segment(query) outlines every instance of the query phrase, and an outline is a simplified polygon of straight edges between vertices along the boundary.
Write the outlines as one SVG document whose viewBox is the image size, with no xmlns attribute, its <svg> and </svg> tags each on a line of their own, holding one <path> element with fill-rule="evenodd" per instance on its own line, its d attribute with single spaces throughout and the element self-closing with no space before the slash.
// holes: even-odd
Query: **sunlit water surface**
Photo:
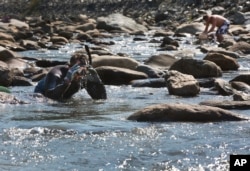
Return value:
<svg viewBox="0 0 250 171">
<path fill-rule="evenodd" d="M 78 93 L 70 101 L 58 102 L 33 95 L 34 86 L 29 87 L 13 87 L 12 92 L 19 98 L 29 103 L 22 105 L 1 105 L 0 120 L 0 170 L 7 170 L 29 171 L 38 170 L 108 170 L 156 170 L 169 170 L 176 171 L 180 170 L 199 171 L 207 170 L 216 171 L 229 170 L 229 154 L 250 154 L 250 122 L 193 123 L 139 123 L 125 119 L 134 112 L 149 105 L 163 103 L 180 103 L 197 104 L 201 101 L 212 99 L 218 100 L 231 99 L 233 97 L 225 97 L 212 94 L 209 90 L 203 89 L 199 96 L 192 98 L 184 98 L 169 95 L 167 88 L 136 88 L 129 86 L 106 86 L 108 96 L 107 100 L 93 101 L 84 90 Z M 131 37 L 119 37 L 113 40 L 117 44 L 107 47 L 114 53 L 120 52 L 129 54 L 140 62 L 154 54 L 165 53 L 174 53 L 157 51 L 159 44 L 147 43 L 148 41 L 135 42 Z M 30 51 L 21 53 L 25 56 L 45 58 L 53 60 L 68 60 L 72 52 L 80 47 L 80 45 L 68 45 L 57 51 Z M 240 73 L 248 73 L 250 68 L 248 58 L 244 58 L 239 60 L 241 66 L 239 71 L 223 73 L 223 78 L 228 80 Z M 202 54 L 195 46 L 183 43 L 181 48 L 195 51 L 195 58 L 203 58 Z M 243 115 L 249 115 L 250 110 L 239 111 L 233 110 Z"/>
</svg>

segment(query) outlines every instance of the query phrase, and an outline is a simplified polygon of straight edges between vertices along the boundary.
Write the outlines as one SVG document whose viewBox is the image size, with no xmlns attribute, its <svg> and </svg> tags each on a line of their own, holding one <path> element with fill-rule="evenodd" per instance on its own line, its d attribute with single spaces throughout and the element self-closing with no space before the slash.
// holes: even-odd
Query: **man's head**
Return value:
<svg viewBox="0 0 250 171">
<path fill-rule="evenodd" d="M 203 18 L 204 21 L 208 21 L 209 19 L 209 15 L 204 15 Z"/>
<path fill-rule="evenodd" d="M 85 55 L 84 51 L 76 51 L 72 56 L 70 59 L 70 66 L 72 66 L 76 64 L 77 62 L 80 66 L 84 66 L 88 65 L 88 58 L 86 54 Z"/>
</svg>

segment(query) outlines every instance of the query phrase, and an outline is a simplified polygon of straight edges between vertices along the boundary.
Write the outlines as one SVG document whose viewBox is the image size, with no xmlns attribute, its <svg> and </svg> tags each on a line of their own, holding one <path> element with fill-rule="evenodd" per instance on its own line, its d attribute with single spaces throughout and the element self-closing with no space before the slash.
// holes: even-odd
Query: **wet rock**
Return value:
<svg viewBox="0 0 250 171">
<path fill-rule="evenodd" d="M 221 50 L 211 49 L 213 50 L 209 50 L 208 53 L 215 53 L 224 54 L 225 55 L 233 58 L 236 59 L 240 58 L 239 54 L 237 53 L 225 50 Z"/>
<path fill-rule="evenodd" d="M 250 85 L 250 74 L 242 74 L 240 75 L 239 75 L 230 80 L 229 82 L 238 81 L 243 82 L 249 85 Z"/>
<path fill-rule="evenodd" d="M 250 44 L 246 42 L 237 42 L 237 43 L 231 46 L 231 48 L 230 46 L 228 50 L 231 51 L 240 53 L 245 54 L 250 54 Z"/>
<path fill-rule="evenodd" d="M 19 29 L 28 30 L 29 30 L 30 26 L 29 28 L 29 24 L 25 23 L 27 22 L 21 21 L 17 19 L 12 18 L 11 20 L 10 18 L 10 22 L 8 24 L 9 26 L 13 26 Z"/>
<path fill-rule="evenodd" d="M 59 44 L 63 45 L 69 42 L 68 39 L 67 39 L 64 37 L 56 36 L 52 36 L 50 41 L 54 44 Z"/>
<path fill-rule="evenodd" d="M 200 93 L 200 89 L 198 81 L 191 75 L 183 74 L 177 71 L 170 70 L 172 71 L 168 71 L 165 76 L 166 83 L 168 90 L 169 94 L 174 95 L 190 97 L 191 96 L 195 96 Z"/>
<path fill-rule="evenodd" d="M 10 50 L 3 48 L 1 49 L 0 50 L 0 60 L 6 62 L 7 63 L 11 61 L 13 59 L 15 59 L 20 57 L 21 56 L 16 53 Z"/>
<path fill-rule="evenodd" d="M 36 66 L 45 68 L 50 67 L 52 67 L 58 65 L 64 65 L 68 62 L 64 61 L 54 61 L 43 59 L 42 60 L 38 60 L 35 62 Z"/>
<path fill-rule="evenodd" d="M 214 77 L 218 77 L 222 76 L 222 71 L 220 67 L 218 66 L 213 62 L 205 60 L 201 60 L 186 58 L 182 58 L 173 64 L 169 69 L 170 70 L 176 70 L 180 72 L 185 74 L 192 75 L 196 78 L 201 78 Z"/>
<path fill-rule="evenodd" d="M 91 31 L 89 30 L 94 30 L 96 27 L 96 25 L 92 23 L 84 23 L 86 24 L 76 26 L 76 30 L 80 30 L 84 32 Z"/>
<path fill-rule="evenodd" d="M 125 68 L 135 70 L 136 68 L 139 64 L 139 62 L 132 58 L 128 57 L 115 56 L 113 55 L 111 56 L 107 55 L 104 55 L 100 56 L 93 56 L 92 66 L 95 68 L 95 67 L 106 66 L 111 66 Z"/>
<path fill-rule="evenodd" d="M 18 43 L 7 40 L 0 40 L 0 46 L 1 46 L 13 51 L 22 51 L 27 50 L 25 48 L 21 47 Z"/>
<path fill-rule="evenodd" d="M 21 40 L 20 42 L 20 46 L 21 46 L 28 50 L 36 50 L 40 49 L 40 47 L 36 41 L 26 40 Z"/>
<path fill-rule="evenodd" d="M 105 17 L 99 17 L 97 20 L 97 26 L 95 26 L 99 29 L 103 29 L 109 31 L 109 32 L 115 30 L 119 31 L 123 31 L 127 33 L 135 32 L 138 31 L 142 31 L 144 32 L 148 30 L 145 26 L 142 25 L 137 23 L 132 19 L 123 15 L 118 13 L 113 13 L 115 14 L 110 14 L 109 16 Z"/>
<path fill-rule="evenodd" d="M 233 100 L 236 101 L 250 101 L 250 95 L 243 92 L 238 92 L 233 95 Z"/>
<path fill-rule="evenodd" d="M 178 60 L 178 58 L 177 60 L 174 56 L 166 54 L 161 54 L 157 55 L 154 55 L 150 57 L 146 60 L 143 62 L 147 65 L 158 68 L 169 68 L 172 64 Z"/>
<path fill-rule="evenodd" d="M 11 85 L 13 77 L 12 72 L 9 70 L 10 69 L 4 66 L 0 66 L 0 85 L 7 87 L 9 87 Z"/>
<path fill-rule="evenodd" d="M 140 79 L 144 79 L 148 78 L 147 75 L 141 72 L 140 72 L 125 68 L 114 67 L 110 66 L 99 66 L 101 67 L 97 67 L 96 70 L 97 72 L 104 84 L 111 85 L 127 85 L 131 84 L 131 81 L 134 80 Z"/>
<path fill-rule="evenodd" d="M 243 82 L 237 81 L 231 81 L 230 83 L 232 87 L 233 88 L 237 90 L 237 91 L 241 91 L 246 93 L 250 93 L 250 86 L 247 84 Z"/>
<path fill-rule="evenodd" d="M 185 33 L 189 33 L 190 34 L 195 35 L 196 33 L 203 32 L 203 31 L 205 28 L 204 24 L 202 23 L 191 23 L 189 24 L 181 24 L 181 25 L 177 27 L 175 34 Z"/>
<path fill-rule="evenodd" d="M 226 81 L 221 79 L 216 79 L 215 82 L 215 87 L 219 94 L 225 96 L 229 96 L 235 93 L 234 92 L 234 91 L 230 84 Z"/>
<path fill-rule="evenodd" d="M 20 76 L 14 76 L 12 79 L 12 84 L 11 82 L 12 85 L 10 86 L 33 86 L 32 82 L 28 79 L 24 77 Z"/>
<path fill-rule="evenodd" d="M 232 70 L 238 70 L 239 66 L 240 67 L 238 63 L 234 58 L 218 53 L 208 53 L 204 58 L 203 60 L 208 60 L 213 62 L 220 67 L 223 71 Z"/>
<path fill-rule="evenodd" d="M 6 33 L 0 32 L 0 40 L 7 40 L 11 42 L 15 42 L 15 40 L 12 35 Z"/>
<path fill-rule="evenodd" d="M 164 37 L 160 46 L 160 47 L 164 47 L 168 45 L 172 45 L 176 47 L 179 47 L 179 45 L 178 41 L 175 40 L 169 37 Z"/>
<path fill-rule="evenodd" d="M 23 104 L 26 102 L 17 99 L 16 97 L 8 93 L 2 92 L 0 92 L 0 103 L 5 104 Z"/>
<path fill-rule="evenodd" d="M 157 78 L 161 77 L 164 73 L 163 72 L 152 67 L 148 65 L 138 65 L 135 70 L 141 72 L 142 72 L 148 75 L 149 78 Z"/>
<path fill-rule="evenodd" d="M 223 101 L 216 100 L 213 100 L 209 101 L 205 101 L 200 103 L 200 105 L 205 105 L 209 106 L 218 107 L 224 109 L 234 109 L 245 110 L 250 109 L 250 101 L 231 101 L 227 100 Z"/>
<path fill-rule="evenodd" d="M 239 25 L 243 25 L 245 23 L 246 19 L 244 15 L 245 14 L 239 11 L 235 11 L 233 15 L 230 16 L 230 20 L 233 21 L 234 24 Z"/>
<path fill-rule="evenodd" d="M 166 87 L 166 82 L 164 78 L 148 78 L 150 79 L 145 79 L 135 80 L 131 81 L 131 86 L 134 87 L 148 87 L 157 88 Z"/>
<path fill-rule="evenodd" d="M 176 104 L 159 104 L 155 105 L 149 106 L 134 113 L 128 117 L 128 120 L 132 120 L 142 122 L 210 122 L 231 121 L 240 121 L 245 120 L 247 119 L 237 114 L 220 108 L 201 105 Z"/>
</svg>

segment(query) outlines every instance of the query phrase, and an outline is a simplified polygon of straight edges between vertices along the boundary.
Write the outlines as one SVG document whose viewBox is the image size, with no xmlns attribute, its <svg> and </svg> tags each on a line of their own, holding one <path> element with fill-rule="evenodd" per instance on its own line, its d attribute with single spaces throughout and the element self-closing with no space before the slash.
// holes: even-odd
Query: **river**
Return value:
<svg viewBox="0 0 250 171">
<path fill-rule="evenodd" d="M 64 102 L 58 102 L 33 95 L 34 86 L 24 87 L 12 87 L 11 92 L 19 98 L 28 102 L 28 104 L 19 105 L 1 104 L 0 121 L 0 170 L 22 171 L 45 170 L 65 170 L 69 171 L 96 170 L 100 171 L 121 170 L 137 171 L 145 170 L 158 171 L 162 170 L 179 171 L 203 171 L 207 170 L 216 171 L 229 171 L 229 154 L 250 154 L 250 125 L 248 121 L 238 122 L 192 123 L 151 123 L 147 122 L 143 123 L 126 120 L 129 115 L 142 108 L 153 104 L 166 103 L 184 103 L 195 104 L 210 99 L 221 100 L 233 98 L 214 94 L 204 88 L 197 97 L 186 98 L 169 95 L 167 88 L 137 88 L 139 87 L 123 86 L 106 86 L 108 98 L 107 100 L 93 101 L 84 90 L 78 93 L 71 100 Z M 159 44 L 146 41 L 133 41 L 133 37 L 119 37 L 112 39 L 116 44 L 108 47 L 114 53 L 122 52 L 130 54 L 134 58 L 141 62 L 153 54 L 166 52 L 156 50 Z M 71 53 L 80 46 L 70 44 L 58 50 L 38 51 L 29 51 L 20 53 L 25 56 L 45 58 L 55 60 L 68 60 Z M 239 59 L 240 67 L 239 71 L 227 72 L 223 73 L 223 79 L 230 79 L 239 74 L 249 72 L 250 67 L 249 58 Z M 183 43 L 180 48 L 192 50 L 196 52 L 195 58 L 202 58 L 203 54 L 193 45 Z M 249 116 L 250 110 L 232 110 L 243 115 Z"/>
</svg>

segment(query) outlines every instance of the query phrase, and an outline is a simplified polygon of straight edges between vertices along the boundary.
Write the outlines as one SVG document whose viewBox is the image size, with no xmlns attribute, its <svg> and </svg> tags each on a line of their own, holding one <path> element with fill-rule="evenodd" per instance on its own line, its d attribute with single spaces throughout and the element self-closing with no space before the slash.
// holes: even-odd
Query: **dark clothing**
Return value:
<svg viewBox="0 0 250 171">
<path fill-rule="evenodd" d="M 43 79 L 39 81 L 34 91 L 36 93 L 40 93 L 49 98 L 57 100 L 68 99 L 71 97 L 80 90 L 80 89 L 85 88 L 90 96 L 94 99 L 105 99 L 107 98 L 105 86 L 103 84 L 97 73 L 93 68 L 89 69 L 89 73 L 85 79 L 87 80 L 83 81 L 76 81 L 74 80 L 70 82 L 65 81 L 65 77 L 69 69 L 70 68 L 66 65 L 60 65 L 53 67 Z"/>
<path fill-rule="evenodd" d="M 74 95 L 81 87 L 81 83 L 73 80 L 71 83 L 67 83 L 64 79 L 68 71 L 69 67 L 66 65 L 58 65 L 51 69 L 46 76 L 41 80 L 40 80 L 38 84 L 35 88 L 35 93 L 40 93 L 47 97 L 51 98 L 52 99 L 58 99 L 56 100 L 63 99 L 67 99 Z"/>
</svg>

